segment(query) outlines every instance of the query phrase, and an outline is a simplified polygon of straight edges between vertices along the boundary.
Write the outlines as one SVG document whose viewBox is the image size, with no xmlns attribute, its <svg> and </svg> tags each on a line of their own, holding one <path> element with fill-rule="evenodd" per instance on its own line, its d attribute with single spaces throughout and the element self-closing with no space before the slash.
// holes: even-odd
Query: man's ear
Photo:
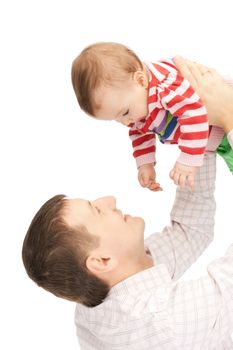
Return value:
<svg viewBox="0 0 233 350">
<path fill-rule="evenodd" d="M 142 71 L 137 71 L 133 73 L 133 80 L 140 85 L 145 88 L 148 88 L 148 78 L 144 72 Z"/>
<path fill-rule="evenodd" d="M 110 256 L 102 256 L 99 254 L 91 254 L 86 260 L 86 265 L 87 269 L 95 275 L 98 276 L 103 275 L 106 273 L 113 271 L 118 265 L 118 261 L 112 257 Z"/>
</svg>

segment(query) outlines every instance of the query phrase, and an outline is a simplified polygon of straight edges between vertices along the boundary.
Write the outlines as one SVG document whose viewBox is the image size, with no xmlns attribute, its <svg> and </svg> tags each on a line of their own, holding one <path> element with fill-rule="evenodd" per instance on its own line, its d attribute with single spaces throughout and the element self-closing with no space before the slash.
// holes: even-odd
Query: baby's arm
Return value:
<svg viewBox="0 0 233 350">
<path fill-rule="evenodd" d="M 179 96 L 175 96 L 174 92 L 170 93 L 170 95 L 174 95 L 173 99 L 177 99 L 180 101 L 173 106 L 172 100 L 166 102 L 166 108 L 174 115 L 178 117 L 178 121 L 180 125 L 180 136 L 178 141 L 178 145 L 181 152 L 173 168 L 170 173 L 170 176 L 176 185 L 184 187 L 187 183 L 192 190 L 194 189 L 194 181 L 197 170 L 202 164 L 206 146 L 208 141 L 209 125 L 206 110 L 200 99 L 194 91 L 191 97 Z"/>
<path fill-rule="evenodd" d="M 153 162 L 149 164 L 145 164 L 139 167 L 138 172 L 138 180 L 142 187 L 146 187 L 151 190 L 154 191 L 161 191 L 162 189 L 160 186 L 160 184 L 156 182 L 156 174 Z"/>
<path fill-rule="evenodd" d="M 180 75 L 174 65 L 174 69 L 169 68 L 170 72 L 162 85 L 159 94 L 161 105 L 174 116 L 178 117 L 178 121 L 180 125 L 180 134 L 178 142 L 178 145 L 181 152 L 169 176 L 173 179 L 174 183 L 183 187 L 187 183 L 194 190 L 194 180 L 197 168 L 202 165 L 206 146 L 208 141 L 209 127 L 206 109 L 201 100 L 188 81 Z"/>
<path fill-rule="evenodd" d="M 155 153 L 156 149 L 155 142 L 155 136 L 154 132 L 148 132 L 145 134 L 140 133 L 140 131 L 136 128 L 135 124 L 130 128 L 129 133 L 130 139 L 131 139 L 134 152 L 133 153 L 134 158 L 135 158 L 138 169 L 138 180 L 142 187 L 145 187 L 153 191 L 157 191 L 162 190 L 159 183 L 156 182 L 156 173 L 154 167 L 156 162 L 155 159 Z"/>
<path fill-rule="evenodd" d="M 187 183 L 192 191 L 193 191 L 195 187 L 195 178 L 198 167 L 188 166 L 178 162 L 177 160 L 172 170 L 170 172 L 170 177 L 174 182 L 177 185 L 181 187 L 185 187 Z"/>
</svg>

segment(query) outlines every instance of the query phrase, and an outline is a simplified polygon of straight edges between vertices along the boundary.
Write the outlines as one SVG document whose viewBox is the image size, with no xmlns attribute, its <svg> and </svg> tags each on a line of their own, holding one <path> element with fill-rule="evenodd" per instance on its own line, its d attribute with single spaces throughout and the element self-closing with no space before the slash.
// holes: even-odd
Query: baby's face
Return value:
<svg viewBox="0 0 233 350">
<path fill-rule="evenodd" d="M 113 86 L 103 86 L 99 88 L 96 92 L 94 96 L 96 103 L 101 107 L 96 111 L 95 115 L 98 119 L 107 120 L 116 120 L 124 125 L 128 125 L 146 117 L 148 113 L 148 79 L 146 75 L 142 72 L 135 72 L 134 75 L 124 82 L 120 82 Z"/>
</svg>

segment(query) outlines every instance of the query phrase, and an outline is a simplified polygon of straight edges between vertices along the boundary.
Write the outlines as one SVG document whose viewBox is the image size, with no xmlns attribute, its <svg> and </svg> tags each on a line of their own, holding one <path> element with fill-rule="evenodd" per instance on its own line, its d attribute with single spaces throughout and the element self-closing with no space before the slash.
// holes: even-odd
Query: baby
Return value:
<svg viewBox="0 0 233 350">
<path fill-rule="evenodd" d="M 80 106 L 87 114 L 103 120 L 115 120 L 130 128 L 129 133 L 132 143 L 138 171 L 138 178 L 141 185 L 155 191 L 162 189 L 156 181 L 156 173 L 154 167 L 156 163 L 155 153 L 156 149 L 155 139 L 156 133 L 161 143 L 172 144 L 177 144 L 181 152 L 169 175 L 177 185 L 183 186 L 188 185 L 193 190 L 195 175 L 198 167 L 202 165 L 205 151 L 213 151 L 219 148 L 219 153 L 223 154 L 227 149 L 227 157 L 223 157 L 233 173 L 233 152 L 229 144 L 224 130 L 216 126 L 209 126 L 206 108 L 203 103 L 188 81 L 182 77 L 171 59 L 162 60 L 155 63 L 142 63 L 135 53 L 123 45 L 116 43 L 98 43 L 85 48 L 74 61 L 72 67 L 72 84 Z"/>
</svg>

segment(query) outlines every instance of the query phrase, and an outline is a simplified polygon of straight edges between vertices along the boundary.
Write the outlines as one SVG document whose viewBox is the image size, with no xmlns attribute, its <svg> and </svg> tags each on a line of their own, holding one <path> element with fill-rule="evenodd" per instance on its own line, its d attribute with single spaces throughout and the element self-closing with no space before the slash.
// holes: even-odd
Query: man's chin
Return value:
<svg viewBox="0 0 233 350">
<path fill-rule="evenodd" d="M 145 223 L 145 222 L 143 218 L 139 217 L 133 217 L 133 219 L 135 223 L 135 226 L 136 224 L 138 228 L 139 226 L 144 233 Z"/>
</svg>

